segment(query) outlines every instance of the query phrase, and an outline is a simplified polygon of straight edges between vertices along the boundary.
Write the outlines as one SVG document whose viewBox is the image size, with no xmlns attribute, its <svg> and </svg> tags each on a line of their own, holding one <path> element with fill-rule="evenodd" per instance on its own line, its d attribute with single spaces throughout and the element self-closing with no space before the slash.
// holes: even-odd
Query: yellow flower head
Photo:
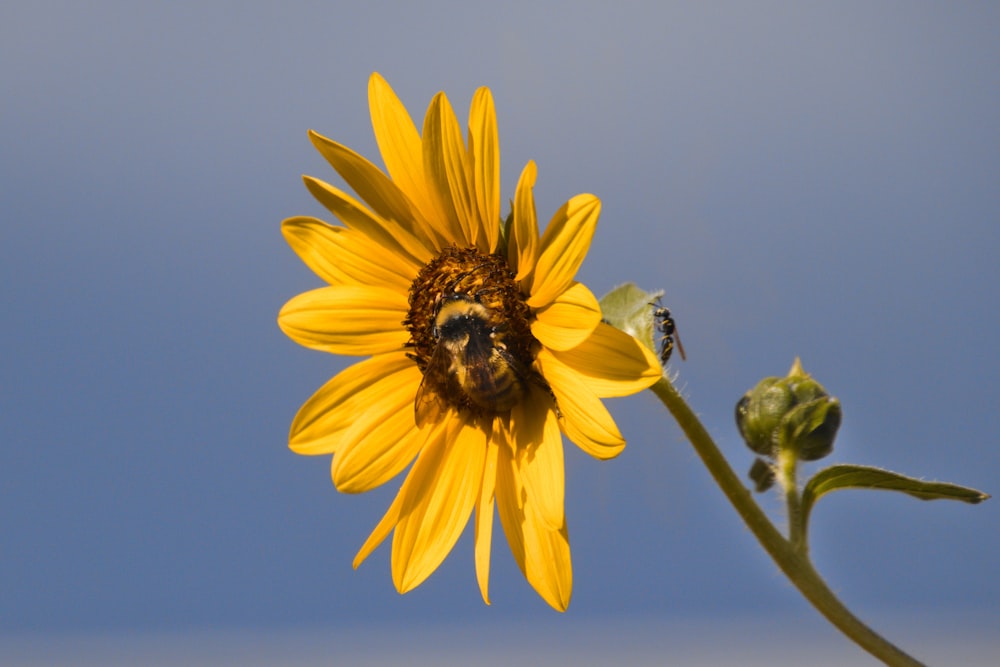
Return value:
<svg viewBox="0 0 1000 667">
<path fill-rule="evenodd" d="M 599 214 L 600 200 L 589 194 L 573 197 L 555 213 L 540 238 L 532 192 L 537 168 L 529 161 L 520 176 L 508 225 L 500 215 L 499 150 L 495 111 L 490 90 L 480 87 L 471 103 L 467 142 L 443 92 L 433 97 L 420 134 L 398 98 L 380 74 L 370 76 L 369 100 L 374 130 L 388 175 L 349 148 L 312 132 L 311 141 L 364 203 L 320 180 L 305 176 L 306 186 L 343 226 L 303 216 L 284 220 L 281 231 L 295 252 L 328 285 L 294 297 L 282 308 L 277 321 L 284 332 L 301 345 L 334 353 L 368 357 L 333 377 L 304 404 L 291 425 L 290 446 L 298 454 L 333 454 L 332 479 L 338 491 L 357 494 L 385 483 L 412 465 L 392 505 L 353 561 L 356 568 L 392 531 L 392 576 L 398 590 L 405 593 L 423 582 L 447 556 L 475 509 L 475 561 L 480 590 L 487 603 L 494 504 L 516 561 L 530 584 L 554 609 L 565 610 L 571 597 L 572 571 L 565 518 L 562 433 L 595 458 L 606 459 L 621 453 L 625 442 L 600 398 L 632 394 L 653 384 L 662 374 L 655 355 L 631 337 L 602 322 L 597 299 L 573 278 L 589 247 Z"/>
</svg>

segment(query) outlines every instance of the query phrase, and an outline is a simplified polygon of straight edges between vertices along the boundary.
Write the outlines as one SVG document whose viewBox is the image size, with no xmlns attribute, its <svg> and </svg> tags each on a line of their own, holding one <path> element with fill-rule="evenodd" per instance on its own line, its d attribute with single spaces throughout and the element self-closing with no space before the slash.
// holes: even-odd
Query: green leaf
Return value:
<svg viewBox="0 0 1000 667">
<path fill-rule="evenodd" d="M 975 489 L 948 483 L 924 481 L 875 467 L 842 464 L 831 466 L 816 473 L 806 484 L 802 494 L 801 503 L 803 523 L 807 523 L 810 509 L 820 497 L 834 490 L 852 488 L 900 491 L 922 500 L 949 499 L 975 504 L 987 499 L 989 495 Z"/>
<path fill-rule="evenodd" d="M 600 299 L 603 320 L 637 339 L 655 352 L 653 311 L 650 305 L 663 295 L 663 291 L 646 292 L 631 282 L 616 287 Z"/>
</svg>

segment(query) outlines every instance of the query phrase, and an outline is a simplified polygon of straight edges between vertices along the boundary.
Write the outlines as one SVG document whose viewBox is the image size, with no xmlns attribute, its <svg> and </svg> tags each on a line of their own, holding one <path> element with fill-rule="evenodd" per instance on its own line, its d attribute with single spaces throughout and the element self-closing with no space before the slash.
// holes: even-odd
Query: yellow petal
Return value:
<svg viewBox="0 0 1000 667">
<path fill-rule="evenodd" d="M 515 281 L 526 281 L 534 269 L 537 258 L 539 240 L 537 219 L 533 191 L 538 169 L 533 161 L 529 161 L 522 171 L 516 189 L 513 210 L 513 219 L 510 232 L 511 237 L 508 243 L 508 262 L 516 272 Z"/>
<path fill-rule="evenodd" d="M 600 399 L 581 378 L 579 373 L 562 363 L 550 352 L 543 349 L 539 353 L 536 361 L 554 394 L 563 417 L 559 424 L 569 439 L 587 453 L 599 459 L 610 459 L 621 453 L 625 446 L 625 442 L 612 417 Z"/>
<path fill-rule="evenodd" d="M 565 351 L 553 351 L 553 356 L 579 373 L 578 381 L 583 382 L 599 397 L 615 397 L 629 395 L 648 388 L 662 377 L 662 368 L 655 354 L 631 336 L 609 325 L 602 322 L 595 329 L 591 337 L 576 347 Z"/>
<path fill-rule="evenodd" d="M 281 229 L 286 240 L 299 257 L 321 278 L 331 284 L 342 284 L 381 285 L 406 292 L 416 275 L 417 268 L 395 255 L 389 253 L 365 236 L 345 227 L 332 226 L 318 219 L 306 217 L 296 217 L 284 220 Z"/>
<path fill-rule="evenodd" d="M 385 385 L 393 386 L 408 378 L 415 365 L 402 351 L 373 357 L 357 363 L 340 372 L 320 388 L 300 409 L 292 422 L 289 439 L 289 447 L 297 453 L 307 455 L 328 454 L 336 452 L 343 441 L 342 436 L 354 421 L 358 414 L 372 404 L 382 392 Z"/>
<path fill-rule="evenodd" d="M 410 367 L 391 376 L 384 381 L 368 388 L 360 398 L 351 424 L 343 434 L 339 451 L 334 457 L 331 470 L 333 482 L 338 490 L 345 493 L 361 493 L 377 487 L 393 478 L 412 462 L 427 439 L 427 433 L 415 427 L 413 406 L 415 394 L 422 378 L 421 372 L 411 360 Z"/>
<path fill-rule="evenodd" d="M 393 537 L 392 562 L 393 579 L 398 591 L 404 593 L 422 583 L 441 563 L 454 545 L 468 521 L 480 490 L 485 460 L 486 438 L 482 430 L 452 415 L 450 421 L 452 426 L 443 437 L 429 441 L 415 463 L 408 477 L 408 488 Z"/>
<path fill-rule="evenodd" d="M 423 155 L 424 169 L 432 189 L 432 197 L 437 199 L 448 233 L 447 238 L 460 245 L 469 246 L 474 244 L 471 234 L 472 203 L 464 160 L 466 152 L 458 122 L 444 92 L 435 95 L 425 117 L 423 135 Z"/>
<path fill-rule="evenodd" d="M 303 180 L 310 193 L 348 227 L 370 238 L 374 243 L 409 265 L 419 267 L 428 261 L 435 253 L 433 244 L 425 238 L 416 236 L 410 232 L 411 225 L 400 224 L 393 218 L 384 218 L 374 214 L 349 195 L 331 185 L 313 177 L 305 176 Z"/>
<path fill-rule="evenodd" d="M 310 129 L 309 137 L 314 146 L 340 175 L 348 185 L 363 200 L 381 217 L 387 220 L 408 221 L 412 219 L 412 207 L 405 194 L 381 170 L 360 154 Z"/>
<path fill-rule="evenodd" d="M 346 147 L 310 130 L 309 136 L 313 144 L 361 199 L 365 201 L 385 224 L 391 224 L 390 236 L 400 235 L 400 243 L 408 247 L 413 238 L 419 247 L 412 248 L 411 253 L 419 258 L 423 252 L 429 257 L 434 255 L 439 245 L 435 239 L 439 238 L 433 228 L 406 196 L 386 175 L 367 159 Z"/>
<path fill-rule="evenodd" d="M 527 421 L 529 433 L 526 438 L 525 429 L 519 428 L 514 435 L 514 463 L 523 482 L 526 495 L 533 503 L 541 520 L 551 529 L 557 530 L 565 523 L 564 504 L 565 481 L 562 438 L 560 432 L 558 419 L 550 401 L 545 401 L 542 395 L 533 395 L 530 400 L 523 401 L 513 412 L 511 422 L 521 425 Z M 532 394 L 541 394 L 541 389 L 531 388 Z"/>
<path fill-rule="evenodd" d="M 572 198 L 553 216 L 541 239 L 541 250 L 534 270 L 528 303 L 530 307 L 540 308 L 551 302 L 570 285 L 589 248 L 596 226 L 600 211 L 600 201 L 592 195 L 584 194 Z"/>
<path fill-rule="evenodd" d="M 388 510 L 359 551 L 354 560 L 353 565 L 355 569 L 379 546 L 398 523 L 405 498 L 410 494 L 414 478 L 410 474 L 402 485 L 393 502 Z M 432 427 L 427 433 L 427 442 L 440 440 L 448 425 L 446 422 L 440 422 Z"/>
<path fill-rule="evenodd" d="M 408 309 L 405 293 L 382 287 L 354 286 L 329 286 L 299 294 L 286 303 L 279 313 L 278 324 L 285 334 L 300 344 L 310 348 L 348 355 L 370 355 L 400 350 L 410 338 L 402 323 Z"/>
<path fill-rule="evenodd" d="M 507 445 L 502 429 L 496 426 L 492 436 L 488 441 L 481 485 L 475 513 L 475 563 L 477 579 L 484 602 L 490 604 L 488 592 L 494 510 L 495 505 L 494 498 L 497 470 L 497 460 L 499 448 Z"/>
<path fill-rule="evenodd" d="M 399 514 L 406 488 L 405 481 L 403 486 L 394 499 L 386 513 L 369 536 L 355 557 L 353 563 L 353 568 L 357 569 L 360 565 L 384 540 L 397 524 L 399 520 Z"/>
<path fill-rule="evenodd" d="M 502 447 L 499 452 L 496 497 L 501 522 L 516 561 L 525 577 L 540 596 L 556 610 L 565 611 L 570 601 L 572 586 L 572 570 L 568 537 L 565 523 L 558 529 L 552 529 L 539 517 L 531 497 L 527 495 L 510 447 Z"/>
<path fill-rule="evenodd" d="M 444 236 L 433 226 L 433 222 L 441 217 L 441 213 L 431 196 L 424 170 L 422 142 L 418 131 L 406 109 L 387 82 L 377 73 L 372 73 L 369 83 L 369 105 L 375 137 L 388 173 L 393 181 L 428 222 L 438 248 L 444 244 Z"/>
<path fill-rule="evenodd" d="M 602 315 L 600 305 L 590 290 L 584 284 L 573 282 L 570 287 L 548 305 L 536 311 L 537 318 L 531 325 L 532 334 L 546 347 L 555 350 L 566 350 L 577 346 L 589 337 L 601 319 Z"/>
<path fill-rule="evenodd" d="M 468 153 L 467 166 L 471 166 L 472 173 L 470 181 L 473 185 L 481 230 L 479 234 L 480 248 L 485 252 L 490 253 L 496 250 L 499 238 L 500 210 L 500 157 L 498 133 L 494 103 L 490 90 L 484 86 L 476 91 L 470 107 Z"/>
</svg>

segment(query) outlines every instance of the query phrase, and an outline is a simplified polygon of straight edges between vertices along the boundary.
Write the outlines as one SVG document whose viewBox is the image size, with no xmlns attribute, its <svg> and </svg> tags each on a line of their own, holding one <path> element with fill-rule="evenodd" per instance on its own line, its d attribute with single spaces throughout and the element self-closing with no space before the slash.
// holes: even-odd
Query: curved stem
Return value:
<svg viewBox="0 0 1000 667">
<path fill-rule="evenodd" d="M 676 420 L 715 480 L 746 524 L 782 571 L 812 605 L 836 627 L 862 648 L 888 665 L 899 666 L 918 666 L 922 664 L 872 630 L 848 610 L 829 588 L 813 567 L 810 561 L 799 552 L 779 532 L 752 498 L 750 492 L 733 471 L 704 427 L 668 379 L 664 377 L 651 387 Z"/>
</svg>

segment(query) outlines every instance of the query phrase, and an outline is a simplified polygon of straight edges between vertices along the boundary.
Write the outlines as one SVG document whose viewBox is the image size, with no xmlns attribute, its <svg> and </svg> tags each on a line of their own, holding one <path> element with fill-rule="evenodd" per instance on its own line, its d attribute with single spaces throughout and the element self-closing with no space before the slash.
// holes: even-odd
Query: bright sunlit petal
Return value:
<svg viewBox="0 0 1000 667">
<path fill-rule="evenodd" d="M 650 386 L 662 377 L 662 368 L 656 355 L 634 338 L 607 324 L 599 323 L 590 338 L 580 345 L 569 350 L 552 352 L 564 364 L 577 370 L 580 375 L 579 381 L 586 384 L 598 397 L 616 397 L 630 395 Z"/>
<path fill-rule="evenodd" d="M 553 217 L 540 241 L 541 250 L 534 270 L 531 294 L 527 301 L 529 306 L 542 307 L 548 304 L 569 287 L 590 246 L 600 212 L 600 201 L 592 195 L 579 195 L 569 200 Z"/>
<path fill-rule="evenodd" d="M 301 345 L 338 354 L 359 355 L 378 354 L 402 349 L 408 337 L 399 324 L 406 312 L 405 296 L 386 287 L 330 286 L 309 291 L 292 298 L 280 311 L 278 321 L 283 332 Z"/>
<path fill-rule="evenodd" d="M 531 325 L 533 335 L 548 349 L 559 350 L 566 350 L 576 347 L 589 338 L 601 319 L 601 309 L 597 300 L 587 287 L 580 283 L 574 283 L 548 305 L 536 312 L 537 319 Z"/>
<path fill-rule="evenodd" d="M 353 422 L 356 414 L 382 395 L 384 386 L 395 386 L 400 384 L 413 369 L 413 363 L 399 352 L 374 357 L 357 363 L 340 372 L 325 384 L 300 408 L 293 421 L 290 434 L 290 448 L 297 453 L 306 455 L 331 454 L 338 450 L 342 442 L 342 436 Z"/>
<path fill-rule="evenodd" d="M 539 355 L 538 362 L 550 384 L 564 418 L 560 423 L 563 432 L 584 451 L 598 459 L 608 459 L 617 456 L 624 449 L 625 441 L 611 416 L 598 396 L 582 381 L 579 373 L 572 368 L 560 362 L 556 356 L 550 352 L 543 350 Z"/>
</svg>

